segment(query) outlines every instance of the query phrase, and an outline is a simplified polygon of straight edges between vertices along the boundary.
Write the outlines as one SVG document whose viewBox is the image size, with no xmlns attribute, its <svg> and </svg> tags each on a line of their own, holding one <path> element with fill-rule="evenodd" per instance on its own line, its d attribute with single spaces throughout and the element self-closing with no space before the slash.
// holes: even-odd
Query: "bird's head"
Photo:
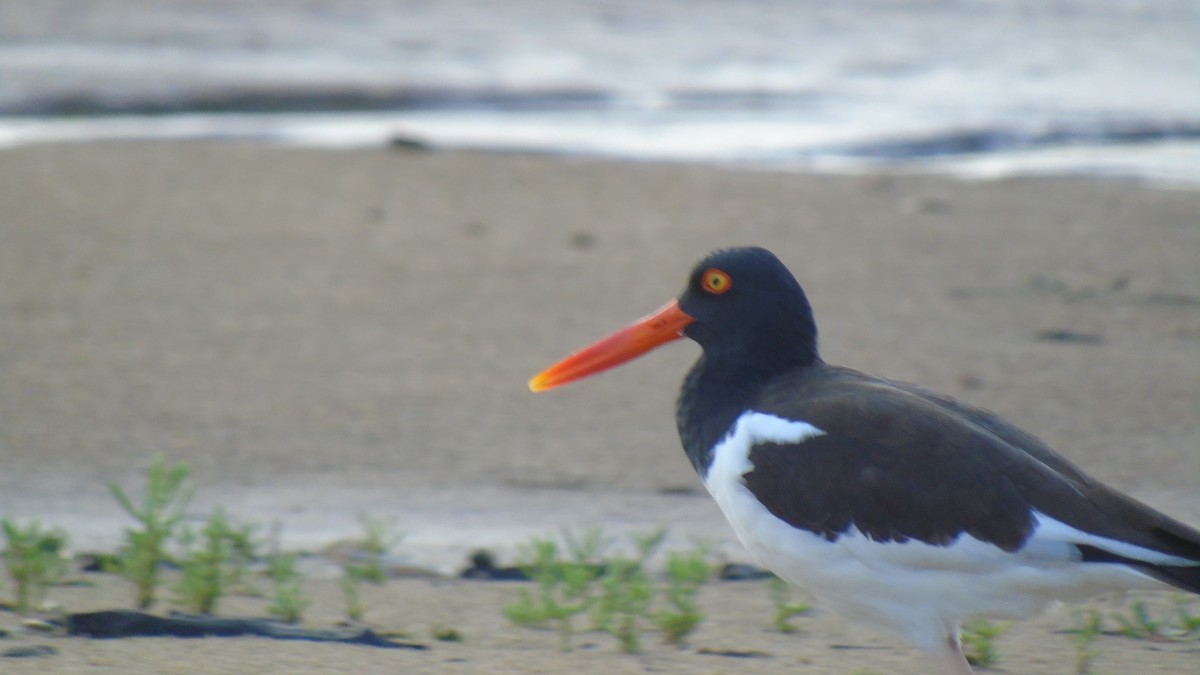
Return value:
<svg viewBox="0 0 1200 675">
<path fill-rule="evenodd" d="M 561 360 L 530 380 L 529 386 L 532 391 L 544 391 L 597 373 L 638 357 L 656 347 L 683 337 L 694 339 L 710 358 L 727 358 L 745 363 L 779 369 L 817 362 L 816 329 L 807 298 L 792 274 L 771 252 L 760 247 L 724 249 L 711 254 L 695 265 L 683 293 L 653 313 Z"/>
</svg>

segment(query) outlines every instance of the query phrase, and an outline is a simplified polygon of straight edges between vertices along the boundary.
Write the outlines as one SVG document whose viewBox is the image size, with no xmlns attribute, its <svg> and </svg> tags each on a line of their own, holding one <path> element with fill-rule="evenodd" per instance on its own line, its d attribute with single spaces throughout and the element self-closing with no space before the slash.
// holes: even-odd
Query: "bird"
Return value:
<svg viewBox="0 0 1200 675">
<path fill-rule="evenodd" d="M 555 363 L 528 381 L 531 391 L 546 391 L 626 362 L 684 336 L 698 343 L 702 352 L 684 379 L 676 407 L 676 424 L 685 453 L 749 554 L 760 564 L 847 618 L 906 639 L 929 656 L 939 671 L 956 675 L 973 672 L 961 649 L 960 624 L 975 618 L 1021 619 L 1037 614 L 1054 601 L 1080 600 L 1113 590 L 1176 588 L 1200 594 L 1200 532 L 1098 481 L 1039 439 L 990 411 L 919 386 L 825 363 L 818 352 L 818 333 L 810 302 L 790 270 L 768 249 L 745 247 L 718 250 L 694 265 L 683 293 L 653 313 Z"/>
</svg>

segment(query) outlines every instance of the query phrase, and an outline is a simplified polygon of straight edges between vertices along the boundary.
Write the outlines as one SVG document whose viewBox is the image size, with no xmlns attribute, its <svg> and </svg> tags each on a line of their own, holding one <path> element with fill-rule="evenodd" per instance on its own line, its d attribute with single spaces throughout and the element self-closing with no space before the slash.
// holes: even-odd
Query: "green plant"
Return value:
<svg viewBox="0 0 1200 675">
<path fill-rule="evenodd" d="M 775 613 L 772 620 L 772 624 L 780 633 L 793 633 L 799 628 L 790 620 L 795 617 L 805 615 L 812 611 L 811 605 L 804 602 L 793 602 L 791 596 L 793 589 L 785 580 L 773 575 L 766 583 L 768 594 L 775 608 Z"/>
<path fill-rule="evenodd" d="M 666 537 L 666 529 L 662 529 L 634 537 L 635 557 L 631 559 L 616 557 L 605 562 L 599 577 L 600 594 L 591 607 L 594 626 L 617 637 L 624 652 L 633 653 L 640 651 L 640 622 L 647 614 L 655 593 L 654 581 L 646 574 L 646 562 Z M 597 537 L 598 542 L 606 541 Z M 576 561 L 583 564 L 587 561 Z"/>
<path fill-rule="evenodd" d="M 1120 627 L 1119 632 L 1128 637 L 1136 639 L 1157 640 L 1165 638 L 1165 630 L 1168 625 L 1167 620 L 1155 619 L 1146 603 L 1141 600 L 1136 600 L 1130 604 L 1130 611 L 1129 615 L 1119 614 L 1112 614 Z"/>
<path fill-rule="evenodd" d="M 521 569 L 535 583 L 536 589 L 520 589 L 516 600 L 504 608 L 505 615 L 516 624 L 526 626 L 552 626 L 558 631 L 562 650 L 570 650 L 575 617 L 586 612 L 591 618 L 593 629 L 609 633 L 617 638 L 623 651 L 633 654 L 641 650 L 641 633 L 655 626 L 669 643 L 680 644 L 703 619 L 697 599 L 699 591 L 712 572 L 708 561 L 712 545 L 699 544 L 690 552 L 673 552 L 669 555 L 663 586 L 647 573 L 648 562 L 665 540 L 667 530 L 663 529 L 631 537 L 635 555 L 600 558 L 613 541 L 596 527 L 578 532 L 564 531 L 563 536 L 569 556 L 564 556 L 555 540 L 535 538 L 520 548 Z"/>
<path fill-rule="evenodd" d="M 14 521 L 6 518 L 1 522 L 6 539 L 4 559 L 9 574 L 15 584 L 15 605 L 18 612 L 24 614 L 44 599 L 46 588 L 60 579 L 66 571 L 66 562 L 62 555 L 67 539 L 65 532 L 58 528 L 43 531 L 41 525 L 35 521 L 21 527 Z"/>
<path fill-rule="evenodd" d="M 297 553 L 276 553 L 269 558 L 269 574 L 273 582 L 273 599 L 267 610 L 269 614 L 286 623 L 298 623 L 311 601 L 303 596 L 302 587 L 304 576 L 297 570 L 296 565 L 298 557 Z"/>
<path fill-rule="evenodd" d="M 977 619 L 964 624 L 961 630 L 961 638 L 964 655 L 969 663 L 976 666 L 989 667 L 999 662 L 999 653 L 995 646 L 995 641 L 1005 633 L 1012 625 L 1012 621 L 993 622 L 981 619 Z"/>
<path fill-rule="evenodd" d="M 135 504 L 123 490 L 113 482 L 109 484 L 110 491 L 122 506 L 140 525 L 140 529 L 126 529 L 125 541 L 119 552 L 121 573 L 136 584 L 136 601 L 139 608 L 148 608 L 156 599 L 160 564 L 168 559 L 165 549 L 193 494 L 193 489 L 185 483 L 189 468 L 184 462 L 168 466 L 163 455 L 156 455 L 147 471 L 145 489 L 140 505 Z"/>
<path fill-rule="evenodd" d="M 358 551 L 351 554 L 345 564 L 339 584 L 346 601 L 346 616 L 352 620 L 360 621 L 368 607 L 362 599 L 359 585 L 363 581 L 381 585 L 386 579 L 385 559 L 403 536 L 394 532 L 394 521 L 390 519 L 378 519 L 360 515 L 359 519 L 364 529 L 365 537 Z"/>
<path fill-rule="evenodd" d="M 575 560 L 569 561 L 561 559 L 558 546 L 553 540 L 536 538 L 521 547 L 520 568 L 536 585 L 536 594 L 520 588 L 517 600 L 503 607 L 505 615 L 516 624 L 526 626 L 539 626 L 550 623 L 557 629 L 561 650 L 570 651 L 574 617 L 588 611 L 593 601 L 591 587 L 604 570 L 592 559 L 602 547 L 602 540 L 597 535 L 581 540 L 569 539 Z"/>
<path fill-rule="evenodd" d="M 245 595 L 261 596 L 261 592 L 250 584 L 249 568 L 252 562 L 259 559 L 260 541 L 255 537 L 256 525 L 250 524 L 245 524 L 240 526 L 230 525 L 227 530 L 226 536 L 229 547 L 229 554 L 228 585 L 231 591 Z"/>
<path fill-rule="evenodd" d="M 603 608 L 597 621 L 599 627 L 617 638 L 623 651 L 627 653 L 638 653 L 641 649 L 639 620 L 646 615 L 654 595 L 654 584 L 637 561 L 624 559 L 609 561 L 606 572 L 600 579 L 600 600 L 594 605 Z"/>
<path fill-rule="evenodd" d="M 666 641 L 676 645 L 682 645 L 685 639 L 704 618 L 698 603 L 699 590 L 711 575 L 711 566 L 708 561 L 712 549 L 711 545 L 699 544 L 689 552 L 672 552 L 668 554 L 667 569 L 667 586 L 664 594 L 670 608 L 658 610 L 655 620 Z"/>
<path fill-rule="evenodd" d="M 436 640 L 444 642 L 462 642 L 464 638 L 461 632 L 455 628 L 443 626 L 435 626 L 431 628 L 431 636 Z"/>
<path fill-rule="evenodd" d="M 367 607 L 361 596 L 360 587 L 361 578 L 357 576 L 348 567 L 343 570 L 343 574 L 339 581 L 339 587 L 342 591 L 346 606 L 346 617 L 353 621 L 362 621 Z"/>
<path fill-rule="evenodd" d="M 1175 611 L 1175 617 L 1178 621 L 1178 628 L 1181 633 L 1185 635 L 1191 635 L 1196 633 L 1200 633 L 1200 615 L 1192 613 L 1191 605 L 1193 596 L 1179 594 L 1174 597 Z"/>
<path fill-rule="evenodd" d="M 180 536 L 180 543 L 183 553 L 179 560 L 181 572 L 178 582 L 174 586 L 176 603 L 198 613 L 213 614 L 219 599 L 225 595 L 231 574 L 234 536 L 233 531 L 222 509 L 217 508 L 198 535 L 185 525 Z"/>
<path fill-rule="evenodd" d="M 1075 657 L 1072 671 L 1077 675 L 1085 675 L 1091 672 L 1092 665 L 1097 653 L 1092 647 L 1093 641 L 1103 632 L 1102 615 L 1099 611 L 1092 609 L 1090 610 L 1076 610 L 1073 614 L 1074 626 L 1065 632 L 1070 635 L 1075 649 Z"/>
<path fill-rule="evenodd" d="M 1162 618 L 1157 618 L 1145 601 L 1139 600 L 1132 601 L 1128 614 L 1115 613 L 1111 616 L 1119 625 L 1118 632 L 1127 637 L 1155 641 L 1164 641 L 1190 638 L 1200 631 L 1200 617 L 1192 613 L 1190 596 L 1180 594 L 1173 597 L 1173 606 L 1167 610 Z"/>
<path fill-rule="evenodd" d="M 614 539 L 603 533 L 603 529 L 599 525 L 575 530 L 566 527 L 561 530 L 561 534 L 570 558 L 575 564 L 582 565 L 600 566 L 603 555 L 613 544 Z"/>
<path fill-rule="evenodd" d="M 355 576 L 361 580 L 377 584 L 385 582 L 387 575 L 384 563 L 386 557 L 401 539 L 402 535 L 394 532 L 394 521 L 390 519 L 376 518 L 362 515 L 358 518 L 363 527 L 365 536 L 358 552 L 347 565 L 348 569 L 352 569 Z"/>
</svg>

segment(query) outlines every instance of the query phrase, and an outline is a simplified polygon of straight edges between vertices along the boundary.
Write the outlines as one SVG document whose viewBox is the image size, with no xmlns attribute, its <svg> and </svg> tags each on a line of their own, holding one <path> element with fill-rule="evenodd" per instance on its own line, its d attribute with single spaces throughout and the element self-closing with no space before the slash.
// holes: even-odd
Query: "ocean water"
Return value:
<svg viewBox="0 0 1200 675">
<path fill-rule="evenodd" d="M 754 168 L 843 171 L 891 169 L 943 172 L 967 176 L 1058 174 L 1128 178 L 1190 186 L 1200 185 L 1200 3 L 1193 0 L 875 0 L 814 1 L 634 0 L 389 1 L 209 0 L 7 0 L 0 4 L 0 147 L 33 142 L 99 139 L 247 139 L 319 147 L 363 147 L 401 141 L 432 147 L 558 153 L 651 161 L 703 162 Z"/>
</svg>

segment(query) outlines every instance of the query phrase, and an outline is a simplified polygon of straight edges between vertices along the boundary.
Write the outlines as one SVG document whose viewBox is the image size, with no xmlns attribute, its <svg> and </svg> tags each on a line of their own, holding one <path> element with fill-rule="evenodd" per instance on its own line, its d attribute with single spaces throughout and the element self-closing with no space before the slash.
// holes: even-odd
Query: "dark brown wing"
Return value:
<svg viewBox="0 0 1200 675">
<path fill-rule="evenodd" d="M 947 545 L 963 532 L 1008 551 L 1019 549 L 1033 530 L 1035 510 L 1081 531 L 1200 562 L 1200 533 L 1092 479 L 1044 443 L 989 412 L 915 386 L 873 378 L 848 369 L 821 367 L 779 379 L 766 389 L 753 407 L 757 411 L 812 424 L 826 433 L 797 444 L 760 444 L 750 451 L 754 470 L 746 475 L 747 485 L 772 513 L 794 526 L 834 539 L 852 524 L 878 542 L 913 539 L 935 545 Z M 1171 583 L 1200 592 L 1200 567 L 1167 568 L 1156 575 Z M 1082 545 L 1080 557 L 1101 562 L 1120 562 L 1148 568 L 1148 564 Z"/>
</svg>

